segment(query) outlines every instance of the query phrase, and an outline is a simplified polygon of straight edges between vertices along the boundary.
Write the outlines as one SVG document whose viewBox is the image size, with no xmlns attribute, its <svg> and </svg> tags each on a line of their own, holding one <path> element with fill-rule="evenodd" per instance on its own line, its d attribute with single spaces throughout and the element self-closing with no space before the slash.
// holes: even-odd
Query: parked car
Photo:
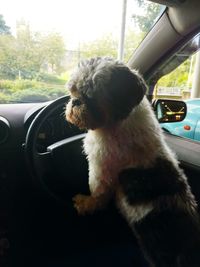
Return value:
<svg viewBox="0 0 200 267">
<path fill-rule="evenodd" d="M 163 130 L 175 135 L 195 140 L 200 141 L 200 99 L 190 99 L 185 101 L 187 106 L 187 114 L 184 120 L 180 122 L 167 123 L 161 124 Z"/>
</svg>

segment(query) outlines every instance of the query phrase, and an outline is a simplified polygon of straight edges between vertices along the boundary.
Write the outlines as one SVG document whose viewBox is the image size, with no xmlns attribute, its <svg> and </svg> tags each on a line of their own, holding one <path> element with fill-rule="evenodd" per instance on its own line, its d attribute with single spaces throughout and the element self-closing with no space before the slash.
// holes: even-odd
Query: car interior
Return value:
<svg viewBox="0 0 200 267">
<path fill-rule="evenodd" d="M 98 211 L 91 215 L 79 216 L 73 206 L 72 197 L 79 192 L 89 194 L 88 181 L 88 167 L 86 158 L 82 151 L 82 140 L 86 133 L 68 123 L 65 119 L 64 112 L 69 96 L 65 95 L 53 101 L 38 103 L 22 103 L 0 104 L 0 266 L 41 266 L 45 267 L 80 266 L 129 266 L 144 267 L 148 265 L 131 230 L 114 205 L 110 203 L 106 209 Z M 158 81 L 164 74 L 168 73 L 184 61 L 178 59 L 176 65 L 170 63 L 177 53 L 195 36 L 200 32 L 200 0 L 157 0 L 153 1 L 166 6 L 161 16 L 133 54 L 128 62 L 129 67 L 136 69 L 142 74 L 148 86 L 148 99 L 152 102 L 155 87 Z M 164 132 L 166 141 L 176 154 L 188 178 L 190 185 L 198 203 L 200 203 L 200 142 L 180 137 Z"/>
</svg>

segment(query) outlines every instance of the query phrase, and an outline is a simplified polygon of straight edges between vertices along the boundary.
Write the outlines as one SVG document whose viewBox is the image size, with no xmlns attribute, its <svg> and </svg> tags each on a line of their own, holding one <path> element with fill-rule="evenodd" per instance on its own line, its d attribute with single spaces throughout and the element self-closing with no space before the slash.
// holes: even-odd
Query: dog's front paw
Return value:
<svg viewBox="0 0 200 267">
<path fill-rule="evenodd" d="M 74 206 L 76 209 L 78 213 L 78 214 L 83 215 L 90 213 L 93 213 L 95 209 L 95 199 L 91 196 L 84 195 L 80 194 L 78 194 L 73 197 Z"/>
</svg>

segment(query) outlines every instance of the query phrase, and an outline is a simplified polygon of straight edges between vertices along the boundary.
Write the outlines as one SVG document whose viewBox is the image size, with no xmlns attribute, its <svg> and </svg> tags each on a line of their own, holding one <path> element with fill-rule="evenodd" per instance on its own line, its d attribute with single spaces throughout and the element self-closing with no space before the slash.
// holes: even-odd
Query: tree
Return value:
<svg viewBox="0 0 200 267">
<path fill-rule="evenodd" d="M 11 35 L 0 35 L 0 77 L 3 78 L 15 78 L 18 73 L 18 69 L 17 56 L 17 47 L 15 38 Z"/>
<path fill-rule="evenodd" d="M 191 63 L 191 58 L 187 58 L 182 64 L 177 67 L 172 71 L 168 74 L 162 77 L 158 82 L 158 86 L 173 87 L 179 87 L 183 89 L 188 89 L 187 87 L 188 85 L 191 86 L 191 84 L 188 84 L 189 72 L 190 67 Z"/>
<path fill-rule="evenodd" d="M 103 36 L 102 37 L 88 43 L 85 43 L 81 45 L 81 58 L 89 58 L 99 56 L 110 56 L 116 58 L 117 56 L 117 41 L 111 34 L 107 34 Z"/>
<path fill-rule="evenodd" d="M 81 49 L 80 54 L 81 54 L 81 58 L 89 58 L 99 56 L 110 56 L 114 58 L 117 58 L 118 41 L 117 37 L 112 36 L 112 34 L 107 34 L 102 36 L 102 37 L 88 43 L 85 43 L 81 45 Z M 124 61 L 127 62 L 134 50 L 138 46 L 142 39 L 142 34 L 140 33 L 134 32 L 131 28 L 127 29 L 127 32 L 125 40 L 125 48 Z"/>
<path fill-rule="evenodd" d="M 0 14 L 0 35 L 7 34 L 11 34 L 10 31 L 10 27 L 6 25 L 6 23 L 3 17 L 4 16 Z"/>
<path fill-rule="evenodd" d="M 18 69 L 24 78 L 33 78 L 34 74 L 40 71 L 41 66 L 43 62 L 43 59 L 40 42 L 41 42 L 40 39 L 36 33 L 31 32 L 30 28 L 28 23 L 27 23 L 23 20 L 21 20 L 17 22 L 16 40 L 17 48 L 16 58 L 17 58 Z"/>
<path fill-rule="evenodd" d="M 147 33 L 152 26 L 159 15 L 162 9 L 162 6 L 155 3 L 145 2 L 147 1 L 141 0 L 137 0 L 138 2 L 138 6 L 142 8 L 143 14 L 143 15 L 134 14 L 133 16 L 132 16 L 136 24 L 143 33 Z"/>
<path fill-rule="evenodd" d="M 26 73 L 30 76 L 35 75 L 41 71 L 48 72 L 51 68 L 51 72 L 58 73 L 62 70 L 62 62 L 65 55 L 65 44 L 63 38 L 57 33 L 51 33 L 47 35 L 43 35 L 38 32 L 31 32 L 29 25 L 25 21 L 21 20 L 21 21 L 17 23 L 17 40 L 18 54 L 17 52 L 18 64 L 19 70 L 25 75 L 27 76 Z"/>
<path fill-rule="evenodd" d="M 51 71 L 57 74 L 62 70 L 62 63 L 66 53 L 64 40 L 59 34 L 55 33 L 51 33 L 47 35 L 44 35 L 38 32 L 34 32 L 30 30 L 29 24 L 22 20 L 17 22 L 17 26 L 16 37 L 7 34 L 0 35 L 0 76 L 3 78 L 15 79 L 13 78 L 20 77 L 30 79 L 41 77 L 40 72 L 48 72 L 51 67 Z"/>
<path fill-rule="evenodd" d="M 66 52 L 65 44 L 62 36 L 58 33 L 51 33 L 46 36 L 44 36 L 41 42 L 41 48 L 43 52 L 44 58 L 45 63 L 50 66 L 52 72 L 54 72 L 58 73 L 62 71 L 62 65 Z"/>
<path fill-rule="evenodd" d="M 137 48 L 140 42 L 142 41 L 143 37 L 143 33 L 139 32 L 139 33 L 134 31 L 130 28 L 128 28 L 126 32 L 127 32 L 125 37 L 124 52 L 124 61 L 127 62 L 136 48 Z"/>
</svg>

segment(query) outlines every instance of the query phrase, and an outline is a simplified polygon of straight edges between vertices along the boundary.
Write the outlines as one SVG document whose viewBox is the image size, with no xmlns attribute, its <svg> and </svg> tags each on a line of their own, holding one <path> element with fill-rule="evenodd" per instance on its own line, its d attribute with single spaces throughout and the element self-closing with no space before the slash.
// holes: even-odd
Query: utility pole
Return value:
<svg viewBox="0 0 200 267">
<path fill-rule="evenodd" d="M 122 8 L 121 25 L 120 36 L 118 48 L 118 60 L 119 60 L 123 61 L 124 57 L 124 48 L 125 34 L 126 18 L 127 2 L 127 0 L 122 0 Z"/>
</svg>

